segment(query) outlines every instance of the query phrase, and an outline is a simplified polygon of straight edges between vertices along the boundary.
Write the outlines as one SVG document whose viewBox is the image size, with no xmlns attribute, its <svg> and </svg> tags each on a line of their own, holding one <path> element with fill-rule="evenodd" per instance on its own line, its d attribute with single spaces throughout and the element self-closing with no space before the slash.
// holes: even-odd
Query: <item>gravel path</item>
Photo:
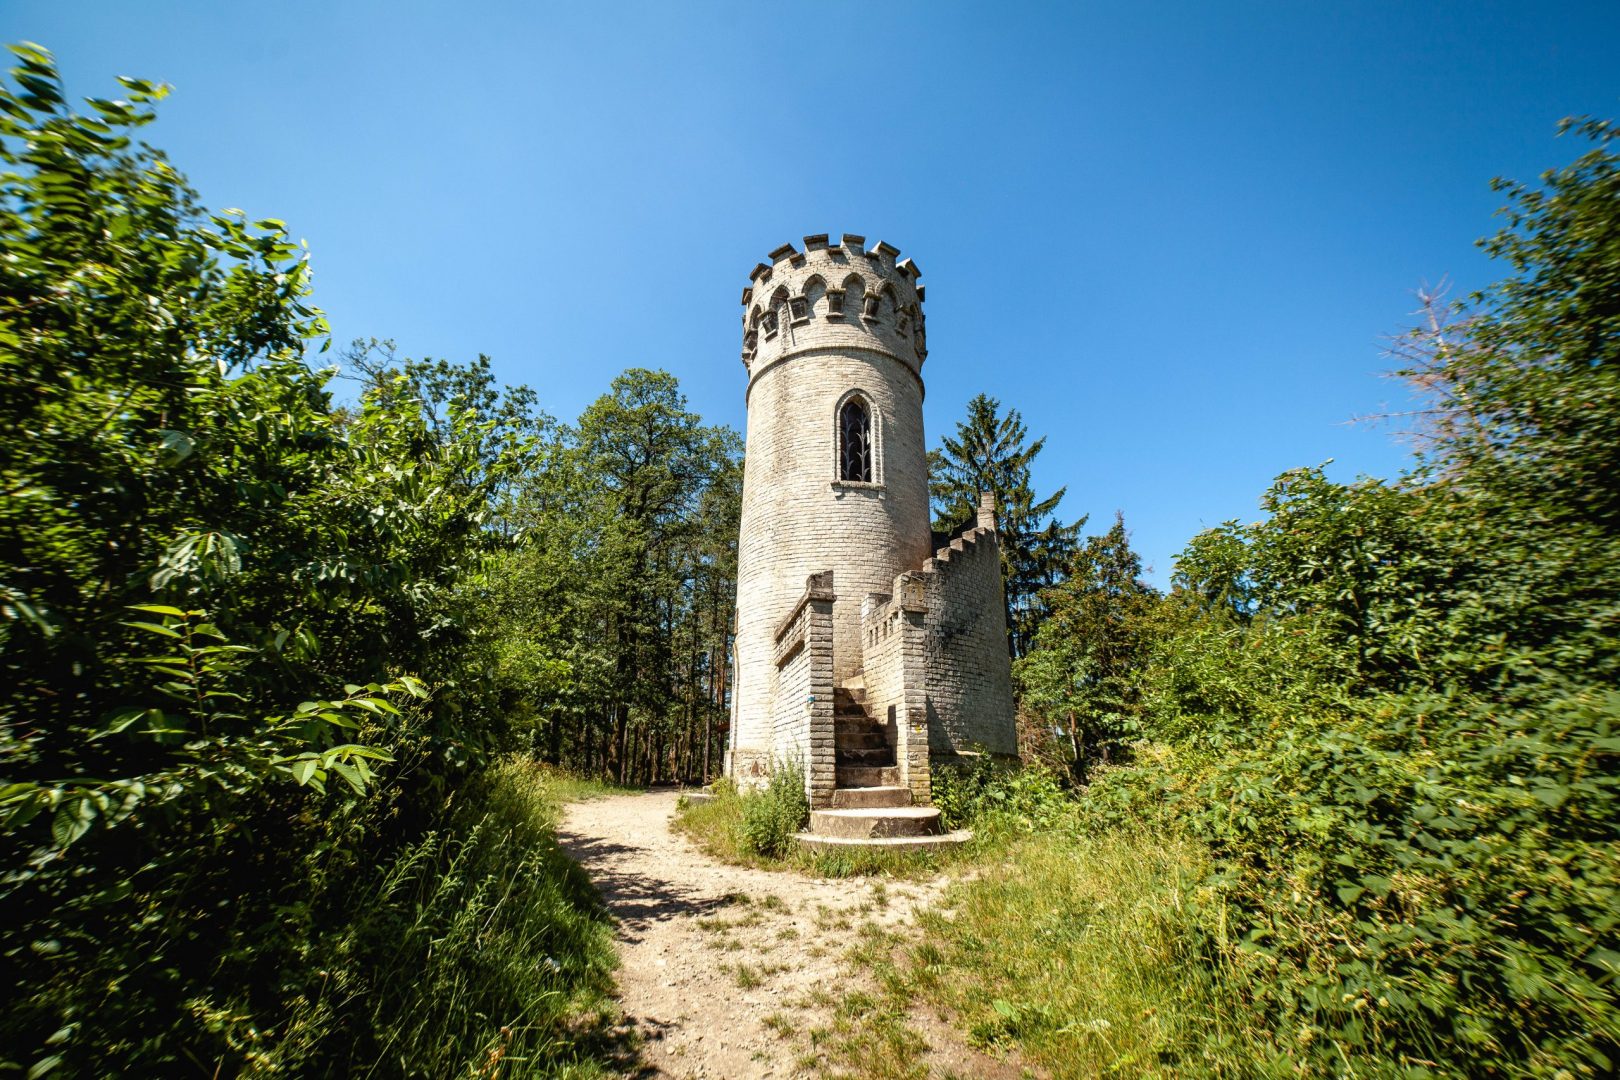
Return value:
<svg viewBox="0 0 1620 1080">
<path fill-rule="evenodd" d="M 806 1054 L 806 1033 L 831 1023 L 831 1007 L 855 978 L 842 960 L 862 925 L 872 922 L 901 931 L 916 909 L 937 900 L 946 880 L 914 882 L 815 879 L 796 874 L 731 866 L 710 858 L 670 828 L 678 797 L 673 791 L 612 796 L 571 805 L 559 834 L 563 847 L 586 869 L 618 922 L 620 1000 L 627 1019 L 642 1035 L 643 1076 L 723 1078 L 727 1080 L 820 1075 L 827 1065 Z M 929 1070 L 968 1076 L 1018 1075 L 1018 1071 L 958 1044 L 951 1031 L 930 1017 L 925 1020 Z"/>
</svg>

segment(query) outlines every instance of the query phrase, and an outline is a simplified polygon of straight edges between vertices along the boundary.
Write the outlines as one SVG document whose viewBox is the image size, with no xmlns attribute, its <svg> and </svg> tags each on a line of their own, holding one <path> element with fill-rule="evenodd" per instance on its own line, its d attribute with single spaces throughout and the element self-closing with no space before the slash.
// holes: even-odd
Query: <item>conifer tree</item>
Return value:
<svg viewBox="0 0 1620 1080">
<path fill-rule="evenodd" d="M 1029 443 L 1028 430 L 1016 408 L 1002 414 L 1000 401 L 980 393 L 968 403 L 966 420 L 958 423 L 955 435 L 942 438 L 941 448 L 929 453 L 930 490 L 937 531 L 947 534 L 973 521 L 981 492 L 995 496 L 1007 608 L 1009 648 L 1015 658 L 1026 652 L 1041 614 L 1040 592 L 1062 581 L 1064 567 L 1086 518 L 1065 524 L 1054 513 L 1067 488 L 1040 499 L 1032 488 L 1031 465 L 1045 444 L 1044 436 Z"/>
</svg>

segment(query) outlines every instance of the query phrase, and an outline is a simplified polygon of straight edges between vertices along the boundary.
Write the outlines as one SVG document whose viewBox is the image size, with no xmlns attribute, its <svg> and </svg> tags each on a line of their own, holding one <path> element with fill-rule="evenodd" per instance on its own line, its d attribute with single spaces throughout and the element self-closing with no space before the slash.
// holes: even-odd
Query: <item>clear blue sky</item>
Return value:
<svg viewBox="0 0 1620 1080">
<path fill-rule="evenodd" d="M 781 242 L 843 230 L 889 241 L 917 260 L 929 292 L 928 424 L 931 445 L 981 390 L 1016 408 L 1048 442 L 1036 475 L 1042 489 L 1068 485 L 1064 509 L 1102 529 L 1118 508 L 1161 583 L 1187 537 L 1227 518 L 1256 518 L 1258 495 L 1280 470 L 1336 458 L 1336 476 L 1393 475 L 1406 457 L 1387 429 L 1345 424 L 1350 417 L 1404 405 L 1404 391 L 1382 377 L 1381 337 L 1409 325 L 1413 287 L 1449 274 L 1466 290 L 1500 275 L 1471 245 L 1494 227 L 1493 174 L 1530 178 L 1579 149 L 1552 134 L 1569 113 L 1620 114 L 1620 3 L 807 4 L 278 2 L 274 4 L 4 0 L 0 31 L 54 49 L 75 94 L 108 94 L 118 73 L 164 80 L 176 89 L 151 132 L 213 205 L 283 218 L 312 247 L 318 297 L 339 337 L 394 337 L 406 354 L 465 359 L 486 351 L 504 380 L 532 384 L 551 413 L 570 420 L 627 365 L 667 367 L 705 418 L 743 427 L 737 300 L 752 265 Z"/>
</svg>

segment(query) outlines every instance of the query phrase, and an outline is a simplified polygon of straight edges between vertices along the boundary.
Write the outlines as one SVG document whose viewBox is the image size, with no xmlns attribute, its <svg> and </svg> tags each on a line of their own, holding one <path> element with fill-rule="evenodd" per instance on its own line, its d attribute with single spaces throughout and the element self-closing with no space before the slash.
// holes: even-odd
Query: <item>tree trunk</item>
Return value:
<svg viewBox="0 0 1620 1080">
<path fill-rule="evenodd" d="M 1073 764 L 1072 769 L 1078 783 L 1084 786 L 1087 782 L 1087 773 L 1084 741 L 1080 736 L 1079 727 L 1072 709 L 1067 715 L 1073 755 Z"/>
</svg>

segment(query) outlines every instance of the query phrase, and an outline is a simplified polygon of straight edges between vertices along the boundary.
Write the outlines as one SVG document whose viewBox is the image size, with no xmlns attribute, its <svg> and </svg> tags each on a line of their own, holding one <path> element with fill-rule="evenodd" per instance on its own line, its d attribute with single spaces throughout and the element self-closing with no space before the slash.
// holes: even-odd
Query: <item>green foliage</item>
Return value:
<svg viewBox="0 0 1620 1080">
<path fill-rule="evenodd" d="M 706 779 L 715 768 L 726 711 L 726 665 L 735 592 L 736 541 L 741 487 L 740 445 L 734 431 L 706 425 L 690 410 L 674 379 L 665 373 L 635 368 L 622 374 L 573 426 L 560 428 L 544 443 L 544 467 L 528 474 L 503 518 L 521 532 L 522 544 L 502 557 L 488 597 L 487 620 L 498 638 L 507 712 L 527 725 L 547 758 L 611 773 L 622 782 L 663 778 Z"/>
<path fill-rule="evenodd" d="M 559 850 L 554 836 L 560 792 L 579 787 L 524 758 L 511 758 L 493 768 L 460 795 L 460 808 L 442 832 L 431 832 L 399 853 L 385 872 L 365 880 L 344 902 L 356 917 L 339 935 L 322 942 L 323 982 L 318 993 L 301 998 L 284 1036 L 256 1066 L 261 1072 L 295 1070 L 301 1075 L 344 1076 L 371 1069 L 398 1076 L 495 1075 L 512 1068 L 524 1075 L 591 1074 L 604 1050 L 614 957 L 611 928 L 582 872 Z"/>
<path fill-rule="evenodd" d="M 883 1031 L 887 1009 L 915 1016 L 919 1005 L 951 1016 L 973 1043 L 994 1053 L 1015 1046 L 1026 1068 L 1054 1077 L 1141 1076 L 1289 1076 L 1287 1061 L 1265 1023 L 1218 967 L 1204 962 L 1188 948 L 1215 909 L 1219 886 L 1204 883 L 1210 864 L 1203 846 L 1184 837 L 1139 829 L 1093 831 L 1081 807 L 1042 771 L 969 768 L 945 782 L 955 792 L 976 781 L 982 794 L 973 818 L 980 871 L 951 884 L 942 903 L 919 914 L 918 937 L 876 933 L 851 954 L 869 968 L 888 1008 L 863 1011 L 861 1027 Z M 898 1053 L 867 1037 L 851 1048 L 835 1040 L 829 1048 L 847 1066 L 879 1072 L 917 1059 L 914 1047 Z"/>
<path fill-rule="evenodd" d="M 0 455 L 0 680 L 0 981 L 17 989 L 0 1015 L 0 1067 L 43 1075 L 135 1074 L 233 1076 L 290 1063 L 311 1074 L 383 1031 L 364 999 L 327 993 L 337 977 L 374 990 L 393 952 L 357 946 L 333 967 L 368 915 L 387 919 L 390 874 L 430 841 L 471 830 L 452 793 L 473 783 L 508 737 L 493 639 L 481 619 L 491 560 L 508 547 L 496 510 L 535 459 L 524 394 L 492 394 L 486 368 L 414 370 L 378 380 L 352 408 L 338 409 L 305 352 L 326 330 L 307 298 L 308 264 L 280 221 L 206 212 L 162 154 L 133 142 L 164 89 L 125 79 L 126 99 L 71 109 L 46 51 L 26 44 L 0 100 Z M 501 912 L 539 905 L 548 924 L 577 907 L 577 889 L 545 893 L 559 866 L 532 830 L 499 840 L 500 858 L 532 869 Z M 467 1060 L 496 1034 L 436 1000 L 449 1028 L 434 1052 Z M 458 853 L 443 871 L 421 872 L 423 912 L 476 904 L 446 882 L 471 864 Z M 544 993 L 589 982 L 585 965 L 565 970 Z M 513 965 L 540 959 L 514 950 Z"/>
<path fill-rule="evenodd" d="M 971 827 L 997 840 L 1005 835 L 1058 828 L 1073 817 L 1073 800 L 1055 776 L 1038 766 L 1010 768 L 997 762 L 990 754 L 980 754 L 937 766 L 931 773 L 933 804 L 940 809 L 942 823 L 948 830 Z"/>
<path fill-rule="evenodd" d="M 1611 1076 L 1620 1060 L 1620 697 L 1613 688 L 1620 659 L 1620 521 L 1614 431 L 1620 420 L 1615 282 L 1620 281 L 1620 158 L 1607 149 L 1617 129 L 1591 122 L 1579 128 L 1600 145 L 1534 190 L 1507 183 L 1509 227 L 1485 245 L 1511 263 L 1515 274 L 1464 308 L 1439 309 L 1399 347 L 1407 374 L 1426 397 L 1424 458 L 1401 482 L 1334 484 L 1317 468 L 1285 473 L 1264 498 L 1265 521 L 1227 525 L 1196 538 L 1179 560 L 1174 591 L 1150 613 L 1135 687 L 1143 741 L 1131 766 L 1101 771 L 1085 794 L 1090 829 L 1143 823 L 1201 840 L 1211 859 L 1178 926 L 1186 950 L 1260 1023 L 1254 1059 L 1302 1074 Z M 1083 634 L 1053 628 L 1057 648 L 1084 652 Z"/>
<path fill-rule="evenodd" d="M 1042 594 L 1049 613 L 1037 631 L 1031 650 L 1014 665 L 1024 702 L 1043 716 L 1070 745 L 1072 771 L 1083 784 L 1093 761 L 1107 761 L 1112 751 L 1140 731 L 1142 673 L 1146 665 L 1156 593 L 1140 580 L 1141 561 L 1129 544 L 1122 517 L 1118 516 L 1107 534 L 1088 538 L 1075 552 L 1065 581 Z"/>
<path fill-rule="evenodd" d="M 765 786 L 756 790 L 744 791 L 741 796 L 740 838 L 744 850 L 766 858 L 782 858 L 793 849 L 795 835 L 803 829 L 808 821 L 809 805 L 804 786 L 805 768 L 797 758 L 774 764 Z"/>
<path fill-rule="evenodd" d="M 935 515 L 935 530 L 944 535 L 974 523 L 980 496 L 987 493 L 995 496 L 1009 628 L 1009 648 L 1015 657 L 1024 653 L 1044 612 L 1040 591 L 1060 581 L 1085 518 L 1067 525 L 1053 515 L 1066 490 L 1062 488 L 1046 498 L 1037 498 L 1032 487 L 1031 464 L 1044 446 L 1044 437 L 1027 444 L 1028 430 L 1016 408 L 1002 416 L 998 400 L 981 394 L 969 402 L 966 420 L 958 422 L 955 435 L 942 438 L 940 448 L 928 454 L 931 499 Z"/>
<path fill-rule="evenodd" d="M 947 831 L 968 827 L 979 814 L 989 791 L 999 774 L 993 758 L 986 753 L 935 764 L 930 773 L 932 803 L 940 810 L 941 824 Z"/>
</svg>

